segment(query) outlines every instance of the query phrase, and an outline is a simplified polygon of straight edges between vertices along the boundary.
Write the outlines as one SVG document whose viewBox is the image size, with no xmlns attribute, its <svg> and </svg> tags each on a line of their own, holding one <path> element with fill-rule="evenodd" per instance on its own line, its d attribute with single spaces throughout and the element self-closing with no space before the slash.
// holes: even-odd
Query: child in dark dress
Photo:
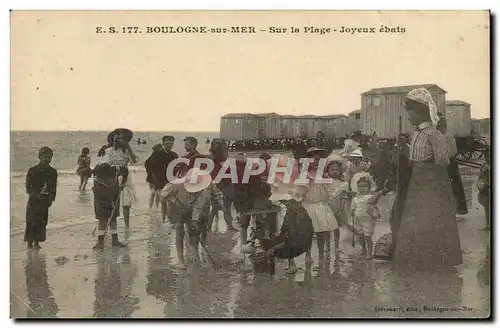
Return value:
<svg viewBox="0 0 500 328">
<path fill-rule="evenodd" d="M 90 151 L 88 147 L 84 147 L 82 150 L 81 154 L 78 158 L 77 164 L 78 164 L 77 174 L 80 176 L 80 182 L 79 191 L 84 191 L 86 187 L 88 180 L 92 175 L 92 171 L 90 165 L 91 164 Z"/>
<path fill-rule="evenodd" d="M 46 241 L 46 228 L 48 221 L 48 209 L 52 204 L 56 197 L 57 183 L 57 171 L 49 165 L 53 156 L 53 151 L 48 147 L 42 147 L 39 151 L 38 157 L 40 161 L 38 165 L 30 168 L 27 173 L 26 180 L 26 191 L 29 196 L 26 213 L 26 228 L 24 237 L 24 241 L 28 243 L 28 248 L 41 248 L 39 243 Z"/>
<path fill-rule="evenodd" d="M 93 189 L 94 195 L 94 207 L 96 218 L 99 224 L 98 233 L 98 239 L 94 249 L 104 249 L 104 239 L 108 226 L 112 237 L 112 246 L 121 247 L 126 247 L 124 243 L 119 242 L 117 228 L 117 218 L 120 214 L 119 210 L 120 206 L 120 193 L 126 182 L 128 175 L 128 171 L 127 167 L 115 168 L 106 163 L 98 165 L 94 170 L 94 185 Z M 118 177 L 122 175 L 122 184 L 119 186 Z"/>
<path fill-rule="evenodd" d="M 306 252 L 310 249 L 314 232 L 311 219 L 308 213 L 295 198 L 289 200 L 281 200 L 287 207 L 287 209 L 281 229 L 280 234 L 274 238 L 263 240 L 263 246 L 268 256 L 283 259 L 288 259 L 289 264 L 287 271 L 288 275 L 297 272 L 296 264 L 293 259 Z"/>
</svg>

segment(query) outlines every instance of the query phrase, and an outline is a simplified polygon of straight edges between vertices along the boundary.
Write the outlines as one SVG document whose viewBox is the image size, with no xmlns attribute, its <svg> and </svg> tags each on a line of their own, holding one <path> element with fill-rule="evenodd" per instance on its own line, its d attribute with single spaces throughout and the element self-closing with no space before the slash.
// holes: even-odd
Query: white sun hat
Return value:
<svg viewBox="0 0 500 328">
<path fill-rule="evenodd" d="M 195 193 L 203 190 L 210 186 L 212 182 L 212 178 L 208 173 L 204 172 L 197 168 L 191 168 L 188 172 L 185 179 L 177 179 L 172 182 L 174 184 L 182 184 L 186 191 L 190 193 Z M 196 181 L 191 182 L 191 178 L 194 174 L 196 177 Z"/>
<path fill-rule="evenodd" d="M 349 157 L 364 157 L 362 153 L 361 149 L 358 148 L 354 150 L 347 155 Z"/>
</svg>

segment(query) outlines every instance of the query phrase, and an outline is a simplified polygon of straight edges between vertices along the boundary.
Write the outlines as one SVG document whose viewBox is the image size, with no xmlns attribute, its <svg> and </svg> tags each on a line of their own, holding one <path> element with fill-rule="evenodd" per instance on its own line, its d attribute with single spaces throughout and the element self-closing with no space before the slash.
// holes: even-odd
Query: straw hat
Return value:
<svg viewBox="0 0 500 328">
<path fill-rule="evenodd" d="M 357 157 L 361 158 L 364 157 L 362 153 L 361 149 L 358 148 L 354 150 L 347 155 L 349 157 Z"/>
<path fill-rule="evenodd" d="M 112 145 L 114 140 L 115 136 L 119 134 L 124 134 L 125 136 L 125 140 L 126 138 L 129 143 L 131 141 L 133 137 L 133 133 L 130 129 L 124 128 L 119 128 L 112 131 L 112 132 L 108 134 L 107 138 L 108 144 Z"/>
<path fill-rule="evenodd" d="M 189 193 L 195 193 L 203 190 L 209 187 L 212 182 L 212 179 L 210 175 L 205 173 L 200 174 L 201 170 L 197 168 L 191 168 L 188 172 L 185 179 L 177 179 L 172 182 L 174 184 L 180 185 L 182 184 L 185 190 Z M 193 175 L 198 176 L 195 182 L 190 181 Z"/>
</svg>

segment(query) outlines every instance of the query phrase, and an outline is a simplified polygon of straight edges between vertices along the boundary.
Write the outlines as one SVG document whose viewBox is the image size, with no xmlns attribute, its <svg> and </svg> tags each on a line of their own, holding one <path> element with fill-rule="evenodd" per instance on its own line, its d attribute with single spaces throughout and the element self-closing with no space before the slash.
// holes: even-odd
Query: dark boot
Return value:
<svg viewBox="0 0 500 328">
<path fill-rule="evenodd" d="M 113 234 L 111 235 L 112 237 L 112 246 L 116 247 L 120 247 L 123 248 L 128 246 L 124 244 L 120 242 L 119 242 L 118 238 L 118 234 Z"/>
<path fill-rule="evenodd" d="M 98 238 L 96 245 L 92 248 L 95 250 L 102 250 L 104 247 L 104 237 L 103 235 L 99 235 Z"/>
</svg>

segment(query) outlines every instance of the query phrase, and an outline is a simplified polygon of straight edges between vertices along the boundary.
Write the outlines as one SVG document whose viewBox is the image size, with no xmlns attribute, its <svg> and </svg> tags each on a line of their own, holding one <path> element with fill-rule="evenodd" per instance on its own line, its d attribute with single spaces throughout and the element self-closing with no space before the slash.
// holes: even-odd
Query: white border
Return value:
<svg viewBox="0 0 500 328">
<path fill-rule="evenodd" d="M 146 0 L 136 1 L 130 1 L 124 0 L 117 2 L 98 0 L 88 0 L 86 1 L 44 1 L 43 5 L 37 1 L 2 1 L 0 15 L 1 19 L 0 32 L 2 48 L 1 57 L 4 64 L 1 68 L 3 87 L 3 104 L 4 109 L 0 111 L 1 136 L 0 140 L 4 150 L 10 150 L 9 103 L 9 87 L 10 83 L 9 70 L 10 61 L 9 50 L 9 9 L 127 9 L 226 9 L 253 9 L 354 9 L 358 10 L 379 9 L 477 9 L 475 10 L 490 9 L 498 14 L 500 1 L 487 0 L 461 1 L 456 0 L 447 2 L 432 0 L 408 1 L 367 1 L 356 0 L 331 2 L 311 0 L 305 1 L 265 1 L 261 0 L 245 1 L 217 1 L 169 1 L 168 6 L 158 7 L 159 1 Z M 10 184 L 9 180 L 10 174 L 10 151 L 9 156 L 0 161 L 1 180 L 1 200 L 3 204 L 1 218 L 4 234 L 10 231 L 9 221 L 10 215 Z M 1 300 L 2 319 L 8 325 L 14 325 L 13 321 L 9 319 L 10 309 L 9 300 L 11 295 L 5 291 Z M 10 266 L 10 237 L 0 239 L 2 244 L 0 248 L 4 254 L 3 259 L 6 268 Z M 5 286 L 10 286 L 9 270 L 4 269 L 0 271 Z M 425 326 L 436 326 L 443 323 L 433 322 L 425 322 Z M 267 323 L 256 322 L 260 325 L 278 324 L 278 322 Z M 98 327 L 106 325 L 87 321 Z M 250 323 L 239 322 L 243 327 Z M 366 326 L 368 323 L 357 322 Z M 497 102 L 491 105 L 496 108 Z M 70 326 L 69 322 L 62 326 Z M 498 86 L 492 92 L 498 91 Z M 169 325 L 173 322 L 164 322 Z M 33 325 L 24 324 L 25 327 Z M 193 326 L 196 323 L 188 323 Z M 455 323 L 445 323 L 451 325 Z"/>
</svg>

